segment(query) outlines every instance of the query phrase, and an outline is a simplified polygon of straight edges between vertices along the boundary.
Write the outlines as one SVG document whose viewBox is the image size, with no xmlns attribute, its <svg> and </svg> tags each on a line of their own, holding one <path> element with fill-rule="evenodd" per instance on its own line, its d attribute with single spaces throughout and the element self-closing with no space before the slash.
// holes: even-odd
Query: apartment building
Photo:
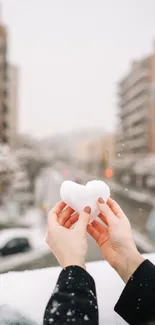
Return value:
<svg viewBox="0 0 155 325">
<path fill-rule="evenodd" d="M 7 73 L 7 38 L 8 40 L 6 26 L 0 25 L 0 143 L 8 143 L 7 132 L 8 125 L 7 124 L 7 117 L 6 119 L 8 112 L 8 86 L 7 82 L 8 78 Z"/>
<path fill-rule="evenodd" d="M 6 27 L 0 24 L 0 144 L 7 144 L 12 147 L 14 147 L 16 143 L 17 131 L 18 106 L 18 77 L 19 73 L 17 67 L 8 63 L 7 58 L 7 52 L 8 36 Z"/>
<path fill-rule="evenodd" d="M 8 141 L 9 145 L 13 148 L 15 147 L 17 143 L 18 117 L 18 100 L 19 74 L 19 70 L 17 66 L 10 64 L 8 64 L 8 87 L 9 91 L 8 96 L 8 113 L 6 117 L 7 124 L 8 126 L 6 134 Z"/>
<path fill-rule="evenodd" d="M 129 71 L 123 79 L 119 82 L 118 89 L 118 96 L 119 100 L 118 111 L 118 132 L 116 148 L 117 155 L 121 157 L 130 156 L 144 155 L 148 153 L 155 153 L 155 43 L 153 49 L 150 55 L 139 60 L 133 61 Z"/>
</svg>

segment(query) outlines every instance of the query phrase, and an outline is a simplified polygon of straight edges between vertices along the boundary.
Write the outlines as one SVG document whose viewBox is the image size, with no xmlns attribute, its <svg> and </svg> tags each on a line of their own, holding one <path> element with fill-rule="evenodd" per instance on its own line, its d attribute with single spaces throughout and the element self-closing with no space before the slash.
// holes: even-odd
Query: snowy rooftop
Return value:
<svg viewBox="0 0 155 325">
<path fill-rule="evenodd" d="M 9 317 L 13 318 L 13 310 L 15 313 L 19 312 L 34 321 L 38 324 L 42 324 L 42 321 L 45 308 L 49 298 L 55 286 L 59 274 L 61 270 L 59 267 L 55 267 L 39 270 L 20 272 L 13 272 L 0 275 L 1 290 L 0 301 L 0 308 L 5 310 L 9 307 L 11 311 Z M 124 287 L 124 284 L 114 270 L 104 261 L 87 263 L 87 269 L 94 278 L 96 283 L 97 293 L 99 305 L 100 324 L 110 325 L 118 323 L 119 324 L 126 324 L 114 311 L 114 306 Z M 150 254 L 145 256 L 155 263 L 155 254 Z"/>
</svg>

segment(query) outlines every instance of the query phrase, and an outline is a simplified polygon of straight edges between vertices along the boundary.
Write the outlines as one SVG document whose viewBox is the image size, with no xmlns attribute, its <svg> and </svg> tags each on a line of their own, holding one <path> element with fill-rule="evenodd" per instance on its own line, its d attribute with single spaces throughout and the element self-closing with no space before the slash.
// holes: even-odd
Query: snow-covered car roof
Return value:
<svg viewBox="0 0 155 325">
<path fill-rule="evenodd" d="M 3 247 L 9 240 L 19 237 L 17 238 L 25 237 L 30 239 L 30 231 L 26 230 L 22 228 L 15 228 L 13 229 L 9 229 L 0 231 L 0 248 Z"/>
</svg>

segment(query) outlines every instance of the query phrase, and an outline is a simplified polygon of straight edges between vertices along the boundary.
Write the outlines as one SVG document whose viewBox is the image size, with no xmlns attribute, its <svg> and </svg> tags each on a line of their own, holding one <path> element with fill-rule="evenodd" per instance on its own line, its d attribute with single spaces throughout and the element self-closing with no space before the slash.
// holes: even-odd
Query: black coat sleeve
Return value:
<svg viewBox="0 0 155 325">
<path fill-rule="evenodd" d="M 59 325 L 68 325 L 72 324 L 81 325 L 85 324 L 90 325 L 98 325 L 98 310 L 95 285 L 93 278 L 83 269 L 77 266 L 71 266 L 61 271 L 56 287 L 49 301 L 45 311 L 44 318 L 44 325 L 50 325 L 48 324 Z"/>
<path fill-rule="evenodd" d="M 124 289 L 115 307 L 115 311 L 128 323 L 132 325 L 151 325 L 155 324 L 155 267 L 149 260 L 145 260 L 137 269 L 133 275 L 132 275 Z"/>
</svg>

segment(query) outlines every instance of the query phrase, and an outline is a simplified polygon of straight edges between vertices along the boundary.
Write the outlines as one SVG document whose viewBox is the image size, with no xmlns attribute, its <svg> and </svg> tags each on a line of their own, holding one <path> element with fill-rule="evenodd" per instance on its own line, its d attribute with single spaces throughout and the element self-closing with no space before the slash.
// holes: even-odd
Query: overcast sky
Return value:
<svg viewBox="0 0 155 325">
<path fill-rule="evenodd" d="M 149 0 L 23 0 L 3 0 L 2 7 L 2 19 L 9 27 L 9 58 L 20 67 L 19 117 L 19 131 L 30 133 L 35 136 L 48 136 L 54 133 L 68 131 L 83 128 L 98 127 L 110 131 L 114 129 L 117 103 L 116 90 L 116 84 L 127 70 L 132 58 L 139 57 L 152 50 L 152 42 L 155 37 L 155 0 Z"/>
</svg>

